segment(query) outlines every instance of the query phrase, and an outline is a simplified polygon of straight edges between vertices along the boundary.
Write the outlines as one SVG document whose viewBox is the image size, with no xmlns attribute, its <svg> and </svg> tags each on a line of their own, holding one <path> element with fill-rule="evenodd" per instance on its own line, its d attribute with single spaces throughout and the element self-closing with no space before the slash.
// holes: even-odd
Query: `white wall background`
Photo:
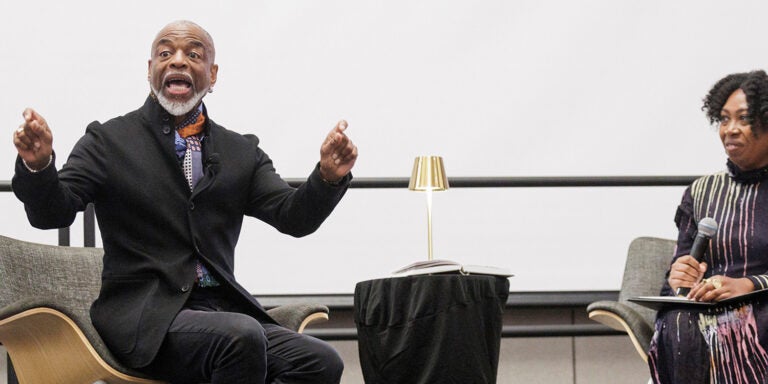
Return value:
<svg viewBox="0 0 768 384">
<path fill-rule="evenodd" d="M 0 3 L 0 121 L 7 137 L 0 149 L 0 180 L 11 180 L 15 153 L 10 137 L 26 106 L 36 107 L 54 129 L 54 145 L 63 160 L 90 120 L 102 121 L 139 107 L 147 94 L 146 63 L 154 34 L 168 21 L 191 18 L 214 35 L 220 69 L 215 93 L 205 98 L 212 118 L 233 130 L 258 134 L 283 177 L 306 177 L 317 159 L 320 141 L 340 117 L 350 121 L 349 133 L 360 149 L 356 177 L 408 177 L 415 155 L 442 154 L 449 176 L 699 175 L 722 169 L 725 158 L 715 133 L 700 111 L 702 97 L 716 80 L 729 73 L 764 68 L 768 58 L 764 45 L 767 2 L 698 0 L 596 0 L 372 1 L 368 0 L 178 1 L 6 1 Z M 672 218 L 684 187 L 657 188 L 455 189 L 434 195 L 434 255 L 467 263 L 504 266 L 513 270 L 512 291 L 607 290 L 619 288 L 627 243 L 636 235 L 676 236 Z M 352 190 L 319 232 L 304 239 L 287 238 L 256 220 L 247 220 L 238 249 L 238 277 L 255 293 L 351 293 L 357 281 L 386 276 L 394 269 L 427 257 L 425 196 L 403 190 Z M 31 229 L 17 200 L 9 193 L 0 194 L 0 235 L 56 244 L 56 232 Z M 75 245 L 83 234 L 78 221 L 73 232 Z"/>
</svg>

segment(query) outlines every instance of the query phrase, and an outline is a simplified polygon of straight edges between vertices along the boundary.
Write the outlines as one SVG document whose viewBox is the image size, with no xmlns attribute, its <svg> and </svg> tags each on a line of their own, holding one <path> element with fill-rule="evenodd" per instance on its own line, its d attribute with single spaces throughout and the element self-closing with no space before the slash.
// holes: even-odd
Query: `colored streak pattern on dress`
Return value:
<svg viewBox="0 0 768 384">
<path fill-rule="evenodd" d="M 713 238 L 707 262 L 712 275 L 723 275 L 731 277 L 745 277 L 749 275 L 750 258 L 765 258 L 765 253 L 750 252 L 753 248 L 751 242 L 755 237 L 755 224 L 760 183 L 735 183 L 727 172 L 722 172 L 711 176 L 699 179 L 693 183 L 691 191 L 694 203 L 694 217 L 696 222 L 705 217 L 713 217 L 717 222 L 722 224 Z M 700 313 L 699 318 L 699 327 L 709 349 L 711 360 L 711 383 L 749 383 L 761 380 L 765 377 L 768 364 L 768 355 L 761 345 L 757 333 L 757 327 L 751 303 L 735 308 L 727 308 L 717 313 Z"/>
<path fill-rule="evenodd" d="M 672 310 L 660 313 L 656 323 L 656 329 L 649 352 L 652 379 L 657 383 L 690 382 L 691 375 L 704 382 L 719 384 L 765 383 L 768 376 L 768 304 L 764 298 L 759 297 L 742 303 L 706 310 Z M 689 253 L 698 222 L 707 216 L 718 221 L 718 230 L 710 242 L 710 248 L 703 256 L 708 268 L 704 276 L 722 275 L 734 278 L 749 278 L 757 289 L 768 287 L 768 184 L 766 176 L 746 179 L 732 172 L 721 172 L 695 180 L 684 195 L 676 219 L 681 233 L 675 255 L 679 257 Z"/>
<path fill-rule="evenodd" d="M 751 305 L 747 304 L 741 307 L 725 310 L 718 313 L 707 314 L 703 313 L 699 315 L 699 327 L 709 348 L 711 380 L 712 383 L 750 383 L 757 382 L 766 376 L 766 371 L 768 367 L 768 356 L 760 344 L 758 339 L 757 326 Z"/>
<path fill-rule="evenodd" d="M 694 202 L 694 220 L 697 222 L 705 217 L 713 217 L 720 225 L 711 243 L 712 248 L 708 254 L 713 258 L 707 261 L 712 275 L 720 274 L 732 277 L 736 276 L 743 277 L 747 275 L 750 241 L 755 235 L 755 213 L 759 183 L 753 184 L 744 184 L 733 182 L 727 173 L 723 172 L 705 178 L 699 179 L 693 183 L 691 191 Z"/>
</svg>

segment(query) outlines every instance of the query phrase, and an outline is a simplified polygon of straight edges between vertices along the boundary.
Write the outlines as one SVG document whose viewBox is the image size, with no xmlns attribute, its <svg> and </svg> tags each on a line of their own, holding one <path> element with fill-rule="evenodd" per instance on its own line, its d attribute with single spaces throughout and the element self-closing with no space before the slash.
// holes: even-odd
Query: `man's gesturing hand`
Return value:
<svg viewBox="0 0 768 384">
<path fill-rule="evenodd" d="M 39 170 L 46 167 L 50 161 L 52 153 L 52 134 L 45 119 L 32 109 L 27 107 L 23 113 L 24 123 L 14 132 L 13 139 L 14 144 L 19 154 L 29 168 L 33 170 Z"/>
<path fill-rule="evenodd" d="M 358 153 L 357 148 L 348 137 L 345 133 L 347 126 L 347 121 L 341 120 L 328 134 L 320 149 L 320 172 L 323 179 L 329 182 L 336 182 L 348 174 L 354 166 Z"/>
</svg>

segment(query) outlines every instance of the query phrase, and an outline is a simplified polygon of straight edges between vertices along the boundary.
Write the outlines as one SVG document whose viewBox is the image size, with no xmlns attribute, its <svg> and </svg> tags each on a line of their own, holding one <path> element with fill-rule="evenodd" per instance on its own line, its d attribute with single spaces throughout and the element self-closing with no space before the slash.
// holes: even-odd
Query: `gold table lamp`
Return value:
<svg viewBox="0 0 768 384">
<path fill-rule="evenodd" d="M 428 260 L 433 260 L 432 223 L 432 191 L 443 191 L 449 189 L 449 184 L 444 170 L 443 159 L 439 156 L 420 156 L 415 159 L 413 169 L 408 188 L 412 191 L 426 191 L 427 199 L 428 231 Z"/>
</svg>

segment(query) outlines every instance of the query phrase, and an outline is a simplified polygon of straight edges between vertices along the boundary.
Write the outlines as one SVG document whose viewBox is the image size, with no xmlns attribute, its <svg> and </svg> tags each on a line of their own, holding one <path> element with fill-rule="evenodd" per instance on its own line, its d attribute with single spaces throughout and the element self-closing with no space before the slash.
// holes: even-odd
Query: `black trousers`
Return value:
<svg viewBox="0 0 768 384">
<path fill-rule="evenodd" d="M 300 334 L 274 324 L 262 324 L 252 317 L 244 314 L 227 296 L 222 288 L 196 288 L 185 306 L 173 322 L 156 358 L 144 371 L 154 377 L 176 384 L 192 384 L 196 383 L 227 384 L 300 383 L 335 384 L 340 382 L 343 364 L 339 355 L 330 345 L 313 337 Z"/>
</svg>

